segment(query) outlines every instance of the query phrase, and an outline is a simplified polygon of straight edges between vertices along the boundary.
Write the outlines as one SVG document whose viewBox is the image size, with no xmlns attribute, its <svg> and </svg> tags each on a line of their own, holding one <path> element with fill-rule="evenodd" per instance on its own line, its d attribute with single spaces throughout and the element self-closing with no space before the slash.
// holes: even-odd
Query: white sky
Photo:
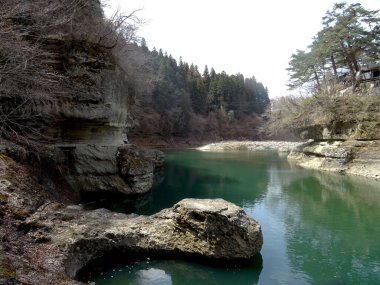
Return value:
<svg viewBox="0 0 380 285">
<path fill-rule="evenodd" d="M 166 51 L 178 60 L 180 56 L 189 64 L 194 63 L 202 74 L 206 63 L 210 71 L 211 67 L 218 73 L 224 70 L 229 74 L 242 73 L 246 78 L 253 76 L 268 87 L 270 99 L 289 94 L 286 86 L 288 77 L 286 69 L 292 53 L 299 49 L 305 49 L 311 43 L 311 39 L 322 27 L 322 18 L 328 9 L 332 8 L 333 4 L 341 1 L 327 0 L 190 0 L 103 0 L 111 5 L 112 9 L 119 7 L 120 11 L 129 12 L 141 8 L 137 15 L 148 22 L 140 28 L 138 35 L 145 38 L 150 49 L 154 47 Z M 360 2 L 366 9 L 380 9 L 380 0 L 358 0 L 346 2 Z"/>
</svg>

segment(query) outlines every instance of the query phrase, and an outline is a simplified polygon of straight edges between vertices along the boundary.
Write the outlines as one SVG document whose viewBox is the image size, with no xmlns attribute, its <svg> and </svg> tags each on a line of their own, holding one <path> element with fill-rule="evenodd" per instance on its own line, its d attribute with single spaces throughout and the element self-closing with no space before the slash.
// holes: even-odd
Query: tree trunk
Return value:
<svg viewBox="0 0 380 285">
<path fill-rule="evenodd" d="M 335 81 L 339 80 L 338 79 L 337 69 L 335 60 L 334 55 L 331 55 L 331 60 L 334 73 Z"/>
<path fill-rule="evenodd" d="M 344 52 L 345 56 L 346 62 L 350 70 L 352 78 L 355 78 L 356 73 L 355 69 L 351 60 L 351 56 L 347 49 L 344 45 L 343 41 L 340 41 L 340 45 Z M 357 65 L 357 62 L 356 63 Z"/>
<path fill-rule="evenodd" d="M 356 53 L 352 52 L 350 54 L 351 60 L 352 62 L 356 72 L 355 71 L 355 75 L 360 69 L 356 56 Z"/>
<path fill-rule="evenodd" d="M 317 82 L 318 89 L 320 89 L 320 82 L 318 76 L 318 75 L 315 69 L 313 69 L 316 82 Z"/>
</svg>

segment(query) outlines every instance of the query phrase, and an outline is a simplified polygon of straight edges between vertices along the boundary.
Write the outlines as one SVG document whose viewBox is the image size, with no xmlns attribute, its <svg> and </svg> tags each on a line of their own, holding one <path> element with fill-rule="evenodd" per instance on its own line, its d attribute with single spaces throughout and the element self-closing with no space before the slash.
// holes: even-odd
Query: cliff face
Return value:
<svg viewBox="0 0 380 285">
<path fill-rule="evenodd" d="M 162 163 L 163 155 L 160 151 L 139 151 L 127 142 L 127 129 L 131 122 L 129 115 L 130 102 L 129 79 L 114 55 L 113 50 L 100 40 L 101 36 L 92 31 L 90 35 L 80 35 L 66 32 L 67 27 L 61 27 L 59 31 L 36 31 L 21 16 L 22 24 L 15 24 L 12 19 L 9 25 L 24 32 L 24 42 L 38 45 L 41 56 L 40 62 L 54 77 L 54 88 L 47 90 L 41 89 L 38 82 L 21 92 L 10 95 L 4 93 L 0 94 L 0 114 L 9 114 L 13 117 L 5 131 L 0 146 L 0 150 L 21 160 L 38 160 L 45 175 L 46 184 L 53 185 L 57 179 L 71 189 L 75 197 L 87 192 L 98 193 L 119 192 L 130 195 L 145 193 L 150 190 L 153 182 L 153 170 Z M 87 24 L 99 29 L 108 27 L 100 24 L 103 20 L 99 0 L 88 0 L 80 7 L 81 11 L 71 17 L 71 29 L 76 28 L 88 18 Z M 35 10 L 26 5 L 28 16 L 33 23 L 38 21 Z M 133 156 L 134 165 L 127 169 L 124 161 L 130 160 L 129 156 Z M 38 43 L 32 36 L 38 32 Z M 107 29 L 101 33 L 107 34 Z"/>
<path fill-rule="evenodd" d="M 32 118 L 25 122 L 27 128 L 37 130 L 28 134 L 29 139 L 34 142 L 45 141 L 45 154 L 40 156 L 45 160 L 47 155 L 54 166 L 58 168 L 74 191 L 78 194 L 85 192 L 102 192 L 109 191 L 127 194 L 141 194 L 150 190 L 153 182 L 153 171 L 156 163 L 147 156 L 141 158 L 145 163 L 139 171 L 145 173 L 144 186 L 135 187 L 137 178 L 132 175 L 126 176 L 122 174 L 118 166 L 125 157 L 118 154 L 132 148 L 127 139 L 128 115 L 129 108 L 128 95 L 128 80 L 121 68 L 116 65 L 111 52 L 97 45 L 82 41 L 46 40 L 45 48 L 57 55 L 53 60 L 56 70 L 65 74 L 64 90 L 69 93 L 57 98 L 37 104 L 33 102 L 18 109 L 22 116 Z M 14 154 L 14 145 L 7 143 L 6 152 Z M 12 101 L 9 101 L 0 108 L 11 108 Z M 158 152 L 154 156 L 158 156 L 162 159 L 162 154 Z M 134 156 L 135 161 L 139 159 L 139 153 Z M 37 121 L 31 119 L 38 117 Z"/>
<path fill-rule="evenodd" d="M 303 108 L 306 108 L 296 123 L 296 132 L 304 139 L 311 139 L 312 141 L 299 147 L 292 151 L 288 158 L 303 167 L 371 177 L 376 178 L 380 178 L 380 159 L 379 155 L 380 151 L 379 143 L 380 139 L 380 98 L 378 93 L 370 94 L 368 90 L 367 93 L 356 93 L 346 96 L 331 95 L 330 97 L 326 96 L 321 99 L 315 98 L 308 99 L 313 104 L 314 110 L 308 105 L 304 103 Z"/>
<path fill-rule="evenodd" d="M 353 121 L 337 121 L 331 122 L 324 124 L 314 124 L 302 127 L 298 129 L 298 134 L 299 132 L 301 138 L 305 139 L 324 140 L 380 140 L 380 115 L 376 114 L 373 120 L 365 120 L 361 122 Z"/>
</svg>

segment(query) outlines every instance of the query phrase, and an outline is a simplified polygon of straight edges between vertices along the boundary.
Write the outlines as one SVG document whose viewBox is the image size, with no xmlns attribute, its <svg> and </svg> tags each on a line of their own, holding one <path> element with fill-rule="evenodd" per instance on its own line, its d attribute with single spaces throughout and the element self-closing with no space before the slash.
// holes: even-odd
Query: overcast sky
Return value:
<svg viewBox="0 0 380 285">
<path fill-rule="evenodd" d="M 182 0 L 103 0 L 109 3 L 114 11 L 118 6 L 121 11 L 128 12 L 142 8 L 137 14 L 148 22 L 139 29 L 139 36 L 144 37 L 149 48 L 161 48 L 178 60 L 180 56 L 188 63 L 198 65 L 199 71 L 203 72 L 204 66 L 213 67 L 217 73 L 224 71 L 230 74 L 242 73 L 246 78 L 253 76 L 268 87 L 270 98 L 281 96 L 289 94 L 286 85 L 288 78 L 286 69 L 292 53 L 299 49 L 304 49 L 311 43 L 311 39 L 322 27 L 322 18 L 327 10 L 332 8 L 333 4 L 340 1 L 326 0 Z M 349 2 L 360 2 L 366 9 L 380 9 L 380 0 L 346 1 Z"/>
</svg>

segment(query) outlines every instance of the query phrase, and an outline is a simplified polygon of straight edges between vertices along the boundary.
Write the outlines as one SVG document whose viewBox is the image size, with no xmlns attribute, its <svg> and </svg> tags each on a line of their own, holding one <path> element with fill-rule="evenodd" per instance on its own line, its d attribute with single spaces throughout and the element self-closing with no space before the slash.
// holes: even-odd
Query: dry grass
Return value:
<svg viewBox="0 0 380 285">
<path fill-rule="evenodd" d="M 373 124 L 374 127 L 380 123 L 380 94 L 374 93 L 373 91 L 362 86 L 362 89 L 354 92 L 348 89 L 342 90 L 338 87 L 326 89 L 313 96 L 295 97 L 283 97 L 272 103 L 272 109 L 266 113 L 269 119 L 266 125 L 269 136 L 283 138 L 287 136 L 293 137 L 300 129 L 310 126 L 317 125 L 324 125 L 333 126 L 339 124 L 348 124 L 357 125 L 362 123 Z"/>
</svg>

